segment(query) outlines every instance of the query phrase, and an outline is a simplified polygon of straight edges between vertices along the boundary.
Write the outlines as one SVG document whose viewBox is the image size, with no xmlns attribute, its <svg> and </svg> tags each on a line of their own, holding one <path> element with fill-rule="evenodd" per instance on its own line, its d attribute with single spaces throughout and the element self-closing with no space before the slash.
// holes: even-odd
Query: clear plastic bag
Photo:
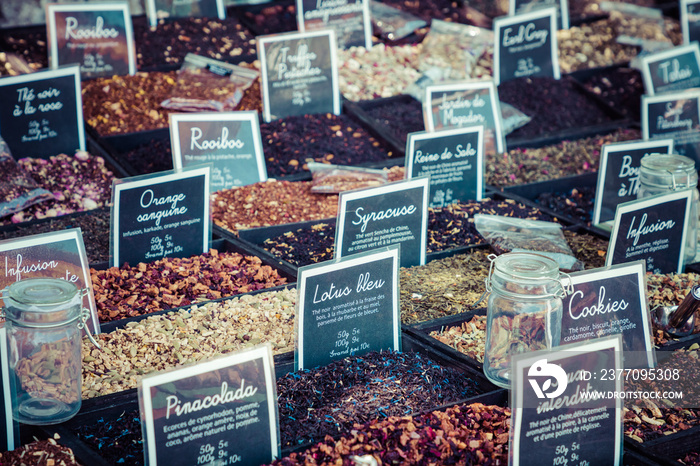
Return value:
<svg viewBox="0 0 700 466">
<path fill-rule="evenodd" d="M 382 38 L 386 40 L 395 41 L 402 39 L 410 35 L 416 30 L 427 26 L 427 22 L 413 15 L 377 1 L 370 1 L 370 8 L 371 18 L 376 33 Z"/>
<path fill-rule="evenodd" d="M 564 236 L 561 225 L 551 222 L 483 214 L 474 214 L 475 226 L 477 230 L 498 254 L 510 252 L 534 252 L 554 259 L 563 271 L 574 271 L 583 270 L 584 264 L 575 257 Z"/>
<path fill-rule="evenodd" d="M 444 80 L 462 80 L 471 78 L 490 77 L 492 73 L 492 69 L 487 68 L 487 63 L 492 67 L 491 61 L 484 59 L 493 53 L 494 36 L 491 30 L 468 25 L 443 21 L 434 19 L 431 23 L 430 30 L 422 43 L 422 52 L 419 62 L 420 71 L 425 72 L 433 68 L 441 69 Z"/>
<path fill-rule="evenodd" d="M 312 183 L 311 192 L 316 193 L 336 193 L 356 189 L 380 186 L 388 182 L 388 175 L 387 171 L 383 170 L 349 166 L 336 165 L 307 161 L 307 165 L 312 174 Z"/>
<path fill-rule="evenodd" d="M 20 166 L 12 156 L 8 146 L 4 140 L 0 137 L 0 218 L 17 213 L 32 205 L 54 199 L 53 194 L 45 189 L 41 188 L 31 176 L 31 175 Z"/>
<path fill-rule="evenodd" d="M 222 62 L 192 54 L 187 54 L 180 69 L 177 74 L 177 79 L 170 98 L 160 103 L 162 107 L 183 112 L 232 111 L 238 106 L 245 92 L 260 75 L 256 70 Z"/>
</svg>

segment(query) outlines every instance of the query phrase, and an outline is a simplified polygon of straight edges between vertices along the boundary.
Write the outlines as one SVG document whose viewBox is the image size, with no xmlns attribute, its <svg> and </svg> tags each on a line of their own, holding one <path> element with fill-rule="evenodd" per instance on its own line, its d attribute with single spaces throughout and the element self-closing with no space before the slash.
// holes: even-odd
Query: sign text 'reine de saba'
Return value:
<svg viewBox="0 0 700 466">
<path fill-rule="evenodd" d="M 484 188 L 483 181 L 483 126 L 476 126 L 429 132 L 410 133 L 408 136 L 405 165 L 408 179 L 430 175 L 429 208 L 437 208 L 462 201 L 481 200 Z"/>
</svg>

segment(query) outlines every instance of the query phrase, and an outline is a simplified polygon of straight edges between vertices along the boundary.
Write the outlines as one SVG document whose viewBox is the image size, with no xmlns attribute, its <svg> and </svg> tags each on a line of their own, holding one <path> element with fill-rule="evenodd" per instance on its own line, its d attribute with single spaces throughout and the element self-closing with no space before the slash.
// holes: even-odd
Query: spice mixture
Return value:
<svg viewBox="0 0 700 466">
<path fill-rule="evenodd" d="M 82 397 L 86 399 L 135 388 L 141 376 L 157 371 L 161 371 L 185 364 L 191 364 L 223 354 L 254 346 L 262 342 L 270 342 L 274 354 L 294 351 L 294 321 L 297 292 L 293 287 L 282 290 L 242 296 L 158 315 L 149 316 L 137 322 L 127 323 L 125 327 L 97 335 L 102 351 L 95 348 L 86 336 L 82 342 L 83 363 L 82 368 Z"/>
<path fill-rule="evenodd" d="M 140 263 L 135 266 L 112 267 L 106 270 L 91 269 L 91 277 L 99 320 L 105 322 L 183 306 L 285 284 L 287 280 L 280 276 L 276 270 L 262 263 L 259 258 L 236 253 L 220 252 L 212 248 L 208 253 L 187 258 L 166 258 L 150 263 Z"/>
<path fill-rule="evenodd" d="M 177 81 L 177 71 L 162 72 L 154 71 L 152 72 L 139 72 L 132 76 L 116 76 L 99 78 L 82 82 L 82 90 L 83 110 L 86 122 L 103 136 L 138 132 L 168 127 L 169 114 L 174 111 L 161 107 L 160 103 L 171 97 L 173 89 Z M 250 88 L 246 90 L 236 110 L 262 110 L 259 80 L 256 80 Z M 243 62 L 240 66 L 247 66 Z"/>
<path fill-rule="evenodd" d="M 471 464 L 492 465 L 507 464 L 510 422 L 510 409 L 474 403 L 470 405 L 458 405 L 442 411 L 435 411 L 414 417 L 406 416 L 391 416 L 385 419 L 357 425 L 354 429 L 337 440 L 327 437 L 321 442 L 302 451 L 293 453 L 272 463 L 279 466 L 306 465 L 310 464 L 328 466 L 344 464 L 349 460 L 356 464 Z"/>
</svg>

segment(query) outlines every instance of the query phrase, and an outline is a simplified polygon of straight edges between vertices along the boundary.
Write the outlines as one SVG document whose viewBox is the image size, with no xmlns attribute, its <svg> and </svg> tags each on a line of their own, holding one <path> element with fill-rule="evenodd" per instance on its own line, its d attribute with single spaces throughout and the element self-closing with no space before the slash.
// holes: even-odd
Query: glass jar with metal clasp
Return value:
<svg viewBox="0 0 700 466">
<path fill-rule="evenodd" d="M 489 274 L 486 280 L 486 289 L 490 294 L 487 307 L 486 341 L 483 367 L 485 374 L 490 381 L 499 386 L 509 389 L 511 381 L 511 357 L 517 354 L 551 348 L 559 344 L 563 308 L 562 298 L 571 292 L 570 280 L 565 285 L 567 275 L 561 272 L 556 261 L 545 256 L 527 252 L 513 252 L 498 256 L 490 255 L 491 264 Z"/>
<path fill-rule="evenodd" d="M 700 198 L 697 187 L 698 181 L 698 173 L 693 160 L 688 157 L 676 154 L 651 153 L 644 156 L 640 163 L 640 185 L 637 197 L 639 199 L 661 194 L 688 189 L 693 189 L 691 201 L 690 218 L 688 224 L 684 258 L 685 263 L 692 262 L 697 253 L 698 233 L 698 202 Z"/>
<path fill-rule="evenodd" d="M 81 353 L 81 330 L 86 327 L 89 311 L 82 306 L 83 298 L 87 290 L 79 290 L 75 284 L 65 280 L 50 278 L 36 278 L 17 281 L 2 291 L 9 363 L 10 383 L 13 394 L 13 416 L 17 421 L 27 424 L 42 425 L 59 423 L 68 420 L 77 413 L 81 405 L 82 358 Z M 99 348 L 96 342 L 88 330 L 89 339 Z"/>
</svg>

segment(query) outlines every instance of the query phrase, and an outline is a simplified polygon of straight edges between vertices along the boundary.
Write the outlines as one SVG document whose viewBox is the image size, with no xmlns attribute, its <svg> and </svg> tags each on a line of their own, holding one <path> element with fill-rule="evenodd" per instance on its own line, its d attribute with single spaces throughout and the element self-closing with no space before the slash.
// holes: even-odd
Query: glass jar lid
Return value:
<svg viewBox="0 0 700 466">
<path fill-rule="evenodd" d="M 554 260 L 548 257 L 533 253 L 518 252 L 500 255 L 493 261 L 494 269 L 494 274 L 507 281 L 519 283 L 527 283 L 557 280 L 559 279 L 559 270 L 558 263 Z"/>
<path fill-rule="evenodd" d="M 648 154 L 641 159 L 640 176 L 640 182 L 648 186 L 668 188 L 675 190 L 688 188 L 696 186 L 698 181 L 698 174 L 695 168 L 695 163 L 691 158 L 676 154 L 666 154 L 655 153 Z"/>
<path fill-rule="evenodd" d="M 6 318 L 19 324 L 33 326 L 43 326 L 58 325 L 72 321 L 79 317 L 81 307 L 80 302 L 81 295 L 76 285 L 66 280 L 51 278 L 38 278 L 21 280 L 10 285 L 4 297 Z"/>
</svg>

